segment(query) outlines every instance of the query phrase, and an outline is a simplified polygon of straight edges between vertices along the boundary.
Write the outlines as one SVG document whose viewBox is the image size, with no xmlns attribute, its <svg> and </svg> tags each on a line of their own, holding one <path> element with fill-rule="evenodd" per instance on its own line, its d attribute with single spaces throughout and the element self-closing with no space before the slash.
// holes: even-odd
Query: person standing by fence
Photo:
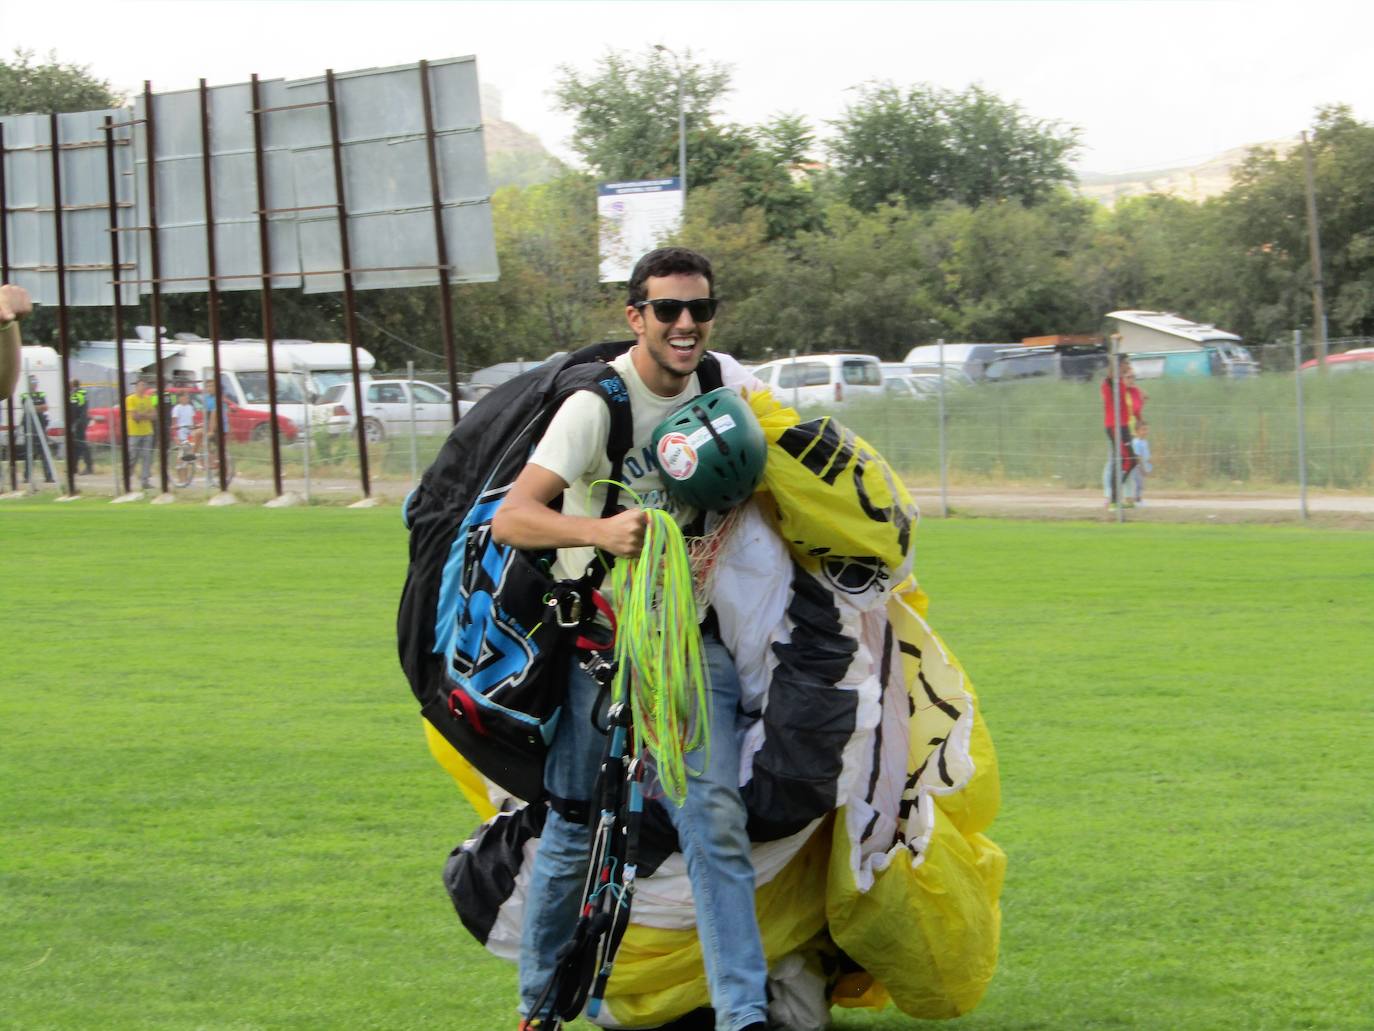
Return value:
<svg viewBox="0 0 1374 1031">
<path fill-rule="evenodd" d="M 135 390 L 124 399 L 127 415 L 126 431 L 129 441 L 132 460 L 140 463 L 141 489 L 151 489 L 151 467 L 155 440 L 156 400 L 153 386 L 147 378 L 140 375 Z"/>
<path fill-rule="evenodd" d="M 92 454 L 86 439 L 88 423 L 88 397 L 87 392 L 78 379 L 73 378 L 70 383 L 70 391 L 68 401 L 68 408 L 71 420 L 71 436 L 75 453 L 72 459 L 79 464 L 84 464 L 84 473 L 88 475 L 93 474 Z"/>
<path fill-rule="evenodd" d="M 1131 448 L 1131 427 L 1136 417 L 1136 401 L 1143 405 L 1143 395 L 1134 385 L 1134 375 L 1129 361 L 1123 358 L 1118 364 L 1116 390 L 1114 391 L 1110 370 L 1100 386 L 1104 407 L 1104 425 L 1109 444 L 1108 458 L 1103 473 L 1104 492 L 1109 507 L 1117 504 L 1118 460 L 1120 464 L 1120 480 L 1124 483 L 1134 467 L 1134 453 Z"/>
<path fill-rule="evenodd" d="M 25 439 L 25 478 L 30 479 L 34 453 L 43 463 L 45 483 L 55 483 L 53 470 L 45 447 L 48 423 L 48 408 L 46 394 L 39 387 L 39 378 L 31 374 L 28 378 L 28 389 L 21 397 L 24 411 Z"/>
</svg>

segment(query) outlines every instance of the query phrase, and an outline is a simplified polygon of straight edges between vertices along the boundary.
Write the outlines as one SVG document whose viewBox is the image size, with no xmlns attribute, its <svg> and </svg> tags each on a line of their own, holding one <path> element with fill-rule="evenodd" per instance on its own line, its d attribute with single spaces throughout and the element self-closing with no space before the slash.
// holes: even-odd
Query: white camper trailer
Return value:
<svg viewBox="0 0 1374 1031">
<path fill-rule="evenodd" d="M 1258 364 L 1243 344 L 1241 337 L 1209 324 L 1194 322 L 1173 313 L 1164 312 L 1123 310 L 1110 313 L 1107 318 L 1114 321 L 1122 342 L 1122 352 L 1130 356 L 1137 378 L 1143 379 L 1178 376 L 1204 375 L 1221 375 L 1236 378 L 1258 374 Z"/>
</svg>

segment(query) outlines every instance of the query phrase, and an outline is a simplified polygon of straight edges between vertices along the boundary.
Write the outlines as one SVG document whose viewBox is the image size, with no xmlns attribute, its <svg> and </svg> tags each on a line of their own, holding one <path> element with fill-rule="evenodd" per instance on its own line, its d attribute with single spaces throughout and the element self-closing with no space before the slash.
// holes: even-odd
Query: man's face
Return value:
<svg viewBox="0 0 1374 1031">
<path fill-rule="evenodd" d="M 705 353 L 713 322 L 696 322 L 685 307 L 671 324 L 660 321 L 651 305 L 640 308 L 627 307 L 627 318 L 632 329 L 654 363 L 671 377 L 684 379 L 695 371 Z M 668 299 L 691 300 L 710 297 L 710 286 L 705 276 L 683 273 L 659 277 L 650 277 L 645 284 L 647 300 Z"/>
</svg>

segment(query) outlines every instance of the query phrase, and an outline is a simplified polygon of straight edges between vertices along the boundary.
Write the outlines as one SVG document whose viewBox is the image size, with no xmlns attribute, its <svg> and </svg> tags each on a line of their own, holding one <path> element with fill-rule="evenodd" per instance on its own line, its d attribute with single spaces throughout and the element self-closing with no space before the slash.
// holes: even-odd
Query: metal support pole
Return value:
<svg viewBox="0 0 1374 1031">
<path fill-rule="evenodd" d="M 354 392 L 361 486 L 365 497 L 370 496 L 370 485 L 362 387 L 358 353 L 358 337 L 356 321 L 351 252 L 349 241 L 347 208 L 344 191 L 344 183 L 338 112 L 334 72 L 329 68 L 325 74 L 339 234 L 343 285 L 345 326 L 350 350 L 352 379 Z"/>
<path fill-rule="evenodd" d="M 942 518 L 948 518 L 949 513 L 948 498 L 948 484 L 946 422 L 946 392 L 945 343 L 943 337 L 937 340 L 940 372 L 939 385 L 939 449 L 941 508 Z"/>
<path fill-rule="evenodd" d="M 419 65 L 432 210 L 433 214 L 440 295 L 440 318 L 443 337 L 450 397 L 451 421 L 456 426 L 460 417 L 460 412 L 448 253 L 443 217 L 431 91 L 427 61 L 421 60 Z"/>
<path fill-rule="evenodd" d="M 215 382 L 215 418 L 214 435 L 219 466 L 218 475 L 220 492 L 228 491 L 228 465 L 226 453 L 226 439 L 228 435 L 228 421 L 222 387 L 220 342 L 221 337 L 214 209 L 208 86 L 204 78 L 199 80 L 199 97 L 202 157 L 202 168 L 207 256 L 208 317 Z"/>
<path fill-rule="evenodd" d="M 1121 414 L 1120 399 L 1119 357 L 1118 353 L 1119 339 L 1112 337 L 1109 359 L 1113 417 L 1112 436 L 1112 465 L 1113 491 L 1118 523 L 1124 522 L 1124 487 L 1122 473 L 1122 441 L 1120 420 Z"/>
<path fill-rule="evenodd" d="M 307 504 L 311 504 L 311 440 L 307 435 L 303 452 L 304 497 Z M 292 371 L 297 372 L 300 368 L 295 359 L 292 359 Z"/>
<path fill-rule="evenodd" d="M 122 318 L 121 289 L 120 236 L 118 222 L 116 166 L 112 119 L 107 115 L 103 122 L 106 156 L 106 168 L 111 264 L 113 271 L 113 324 L 117 366 L 116 392 L 118 415 L 118 425 L 109 426 L 109 442 L 113 446 L 118 436 L 119 459 L 115 462 L 112 452 L 112 463 L 116 468 L 116 490 L 131 491 L 128 447 L 126 399 L 126 374 Z"/>
<path fill-rule="evenodd" d="M 277 421 L 277 399 L 274 351 L 275 343 L 274 314 L 272 300 L 271 271 L 272 267 L 263 140 L 263 112 L 260 100 L 260 84 L 258 75 L 254 72 L 250 81 L 253 123 L 255 169 L 258 206 L 258 232 L 260 253 L 262 322 L 267 361 L 271 451 L 275 495 L 280 496 L 283 492 L 279 429 Z M 311 430 L 311 407 L 307 396 L 305 424 L 302 428 L 307 449 Z"/>
<path fill-rule="evenodd" d="M 1301 133 L 1306 185 L 1306 211 L 1308 224 L 1309 248 L 1312 276 L 1312 293 L 1314 313 L 1314 332 L 1317 338 L 1317 354 L 1319 366 L 1324 374 L 1327 370 L 1328 344 L 1318 218 L 1316 205 L 1313 162 L 1306 131 Z"/>
<path fill-rule="evenodd" d="M 0 284 L 8 283 L 10 274 L 8 251 L 8 209 L 5 164 L 4 126 L 0 123 Z M 6 398 L 6 411 L 8 431 L 8 449 L 11 491 L 17 492 L 18 488 L 15 421 L 16 416 L 12 394 Z"/>
<path fill-rule="evenodd" d="M 1302 521 L 1308 520 L 1305 432 L 1304 400 L 1302 387 L 1301 352 L 1302 330 L 1295 330 L 1293 336 L 1294 362 L 1294 371 L 1297 405 L 1297 415 L 1298 467 L 1300 491 L 1300 511 Z"/>
<path fill-rule="evenodd" d="M 416 433 L 416 418 L 414 389 L 414 360 L 407 360 L 407 381 L 406 388 L 409 412 L 411 479 L 412 484 L 418 481 L 418 445 Z"/>
<path fill-rule="evenodd" d="M 165 383 L 162 353 L 161 273 L 157 208 L 156 169 L 156 120 L 150 80 L 144 82 L 146 152 L 151 284 L 151 311 L 153 324 L 156 386 L 158 402 L 156 406 L 160 481 L 162 494 L 170 493 L 167 442 L 167 413 L 164 401 Z"/>
<path fill-rule="evenodd" d="M 69 326 L 66 299 L 66 276 L 60 138 L 58 113 L 50 113 L 51 166 L 58 303 L 58 345 L 61 361 L 61 402 L 64 422 L 63 426 L 67 489 L 69 495 L 77 494 L 75 479 L 76 469 L 72 430 L 72 414 L 70 400 Z"/>
</svg>

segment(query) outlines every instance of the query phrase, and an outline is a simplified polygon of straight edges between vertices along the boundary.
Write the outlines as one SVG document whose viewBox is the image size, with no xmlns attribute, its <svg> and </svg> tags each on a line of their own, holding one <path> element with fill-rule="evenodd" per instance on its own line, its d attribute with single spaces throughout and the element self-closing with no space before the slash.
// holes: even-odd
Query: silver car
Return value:
<svg viewBox="0 0 1374 1031">
<path fill-rule="evenodd" d="M 364 431 L 368 442 L 380 442 L 391 436 L 428 435 L 445 435 L 452 427 L 449 392 L 438 386 L 421 380 L 373 379 L 364 388 Z M 347 381 L 330 387 L 316 404 L 316 422 L 322 412 L 329 434 L 334 435 L 353 433 L 356 425 L 353 384 Z M 460 416 L 470 410 L 474 402 L 459 399 Z"/>
</svg>

